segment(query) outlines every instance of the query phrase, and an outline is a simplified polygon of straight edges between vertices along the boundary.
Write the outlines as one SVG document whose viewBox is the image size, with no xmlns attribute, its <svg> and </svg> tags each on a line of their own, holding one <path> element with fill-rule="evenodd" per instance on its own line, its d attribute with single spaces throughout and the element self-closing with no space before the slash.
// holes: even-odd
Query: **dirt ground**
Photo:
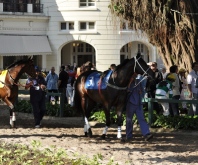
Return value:
<svg viewBox="0 0 198 165">
<path fill-rule="evenodd" d="M 106 165 L 112 157 L 115 165 L 117 163 L 120 165 L 148 165 L 153 164 L 166 165 L 170 165 L 198 164 L 198 132 L 194 131 L 175 131 L 156 129 L 151 129 L 155 137 L 151 141 L 147 142 L 144 141 L 138 128 L 134 131 L 134 140 L 130 143 L 121 143 L 116 137 L 117 130 L 115 125 L 108 130 L 108 136 L 104 141 L 99 137 L 101 136 L 104 124 L 92 122 L 92 126 L 93 138 L 84 137 L 83 122 L 82 117 L 71 118 L 45 117 L 42 123 L 42 128 L 38 129 L 35 129 L 32 114 L 17 113 L 16 129 L 10 129 L 9 124 L 9 114 L 8 110 L 4 105 L 0 105 L 0 134 L 1 140 L 10 143 L 17 143 L 30 145 L 33 140 L 41 141 L 42 147 L 47 147 L 54 145 L 60 148 L 64 148 L 68 154 L 72 157 L 73 154 L 83 155 L 92 158 L 93 155 L 102 154 L 103 156 L 102 165 Z M 125 132 L 124 127 L 122 131 L 124 138 Z"/>
</svg>

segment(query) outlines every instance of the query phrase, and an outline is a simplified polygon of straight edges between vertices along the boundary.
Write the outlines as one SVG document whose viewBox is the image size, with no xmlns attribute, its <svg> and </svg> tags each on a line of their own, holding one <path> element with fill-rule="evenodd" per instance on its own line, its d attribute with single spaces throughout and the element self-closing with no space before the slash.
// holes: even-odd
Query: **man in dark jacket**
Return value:
<svg viewBox="0 0 198 165">
<path fill-rule="evenodd" d="M 35 66 L 36 74 L 37 75 L 35 79 L 31 78 L 31 77 L 27 80 L 25 88 L 26 89 L 30 88 L 30 102 L 32 106 L 34 116 L 35 124 L 35 128 L 40 128 L 41 122 L 42 119 L 46 111 L 45 98 L 46 93 L 45 91 L 47 82 L 46 84 L 45 78 L 41 76 L 40 72 L 41 72 L 39 68 Z"/>
<path fill-rule="evenodd" d="M 150 98 L 155 98 L 155 93 L 157 84 L 163 80 L 163 78 L 162 74 L 157 68 L 157 63 L 155 62 L 149 62 L 151 63 L 147 63 L 153 71 L 155 74 L 155 78 L 153 79 L 148 79 L 146 85 L 146 89 L 147 97 Z M 156 112 L 159 113 L 160 113 L 160 109 L 158 103 L 154 102 L 153 106 L 154 110 L 158 111 Z"/>
<path fill-rule="evenodd" d="M 64 97 L 64 102 L 67 103 L 66 94 L 66 90 L 69 77 L 68 73 L 65 71 L 65 66 L 61 66 L 61 70 L 59 74 L 58 87 L 59 92 L 62 93 L 63 93 Z"/>
</svg>

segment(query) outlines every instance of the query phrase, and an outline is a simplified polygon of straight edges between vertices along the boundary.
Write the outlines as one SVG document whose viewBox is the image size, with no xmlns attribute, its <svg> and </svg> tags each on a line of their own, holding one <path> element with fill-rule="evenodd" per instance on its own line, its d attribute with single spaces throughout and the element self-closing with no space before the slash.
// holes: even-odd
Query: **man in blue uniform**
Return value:
<svg viewBox="0 0 198 165">
<path fill-rule="evenodd" d="M 147 141 L 154 137 L 152 136 L 154 135 L 150 134 L 149 126 L 145 120 L 144 117 L 143 110 L 142 99 L 144 95 L 144 80 L 142 81 L 140 77 L 140 79 L 136 79 L 137 75 L 135 72 L 131 79 L 128 89 L 127 101 L 126 110 L 126 139 L 122 139 L 121 142 L 129 142 L 132 140 L 133 134 L 133 121 L 132 121 L 134 114 L 136 114 L 138 121 L 138 122 L 140 125 L 141 132 L 144 137 Z"/>
</svg>

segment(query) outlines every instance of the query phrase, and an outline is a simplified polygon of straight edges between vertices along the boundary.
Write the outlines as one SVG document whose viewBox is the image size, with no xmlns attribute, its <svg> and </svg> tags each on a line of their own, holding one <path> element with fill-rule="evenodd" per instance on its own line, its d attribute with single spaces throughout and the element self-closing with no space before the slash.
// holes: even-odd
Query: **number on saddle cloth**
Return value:
<svg viewBox="0 0 198 165">
<path fill-rule="evenodd" d="M 89 75 L 86 80 L 85 84 L 85 88 L 88 89 L 99 89 L 99 85 L 100 85 L 100 89 L 106 89 L 108 81 L 112 72 L 112 70 L 109 70 L 103 77 L 101 83 L 99 81 L 101 77 L 101 73 L 99 72 L 94 72 Z"/>
</svg>

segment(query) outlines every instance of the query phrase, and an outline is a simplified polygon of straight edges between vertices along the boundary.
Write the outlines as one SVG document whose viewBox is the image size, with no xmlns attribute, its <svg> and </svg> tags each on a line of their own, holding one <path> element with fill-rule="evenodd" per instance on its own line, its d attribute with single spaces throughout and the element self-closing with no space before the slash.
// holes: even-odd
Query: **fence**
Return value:
<svg viewBox="0 0 198 165">
<path fill-rule="evenodd" d="M 145 98 L 144 97 L 143 102 L 148 102 L 148 111 L 149 125 L 152 125 L 153 123 L 153 102 L 159 102 L 176 103 L 186 103 L 193 104 L 197 103 L 198 105 L 198 100 L 184 100 L 168 99 L 159 99 L 149 98 Z M 62 93 L 51 93 L 47 92 L 46 94 L 48 99 L 51 96 L 59 96 L 60 98 L 60 117 L 63 117 L 64 107 L 64 97 Z M 29 91 L 27 90 L 19 90 L 18 94 L 29 94 Z"/>
<path fill-rule="evenodd" d="M 143 102 L 148 102 L 148 111 L 149 125 L 152 125 L 153 123 L 153 102 L 159 102 L 174 103 L 185 103 L 194 104 L 198 104 L 198 100 L 184 100 L 168 99 L 159 99 L 149 98 L 145 98 L 144 97 Z"/>
<path fill-rule="evenodd" d="M 64 97 L 63 93 L 54 93 L 48 92 L 46 93 L 47 99 L 48 101 L 49 99 L 49 97 L 52 96 L 58 96 L 60 99 L 60 114 L 59 112 L 60 115 L 58 116 L 63 117 L 64 109 Z M 19 90 L 18 92 L 18 96 L 20 94 L 29 95 L 29 90 Z M 18 97 L 16 100 L 16 104 L 18 101 Z"/>
</svg>

